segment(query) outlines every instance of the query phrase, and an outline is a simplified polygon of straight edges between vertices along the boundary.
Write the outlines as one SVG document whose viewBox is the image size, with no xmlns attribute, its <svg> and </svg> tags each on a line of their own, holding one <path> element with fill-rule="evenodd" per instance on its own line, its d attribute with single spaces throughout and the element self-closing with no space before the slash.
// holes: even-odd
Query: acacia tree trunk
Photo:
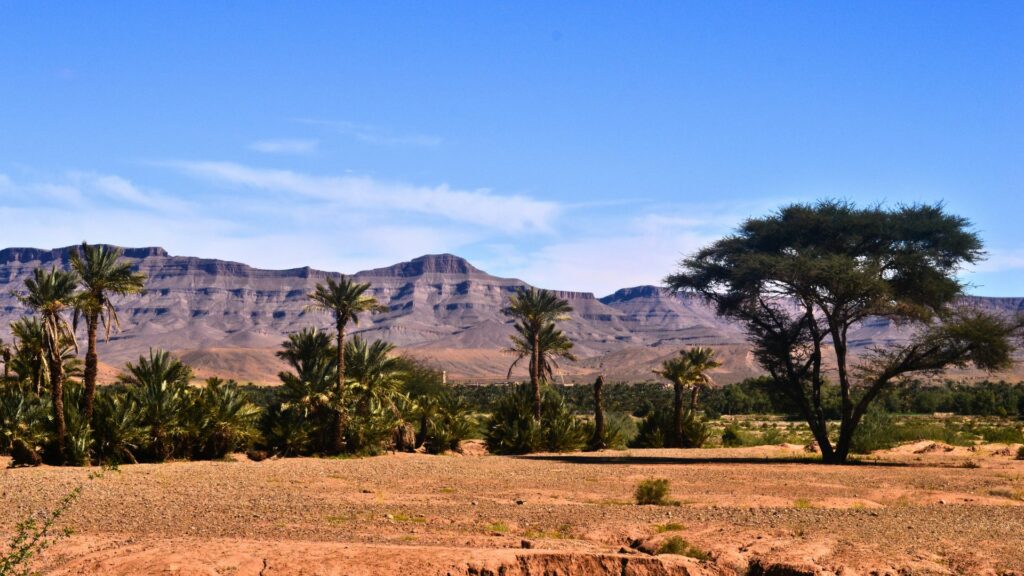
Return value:
<svg viewBox="0 0 1024 576">
<path fill-rule="evenodd" d="M 85 419 L 87 423 L 91 423 L 98 370 L 98 358 L 96 350 L 97 342 L 98 320 L 98 315 L 92 314 L 87 318 L 87 331 L 88 337 L 87 350 L 85 359 L 84 382 L 85 404 Z"/>
<path fill-rule="evenodd" d="M 344 356 L 345 334 L 345 323 L 339 319 L 336 324 L 337 334 L 337 372 L 336 393 L 338 405 L 333 409 L 333 416 L 331 440 L 332 444 L 331 449 L 335 454 L 339 454 L 345 449 L 345 442 L 344 438 L 345 426 L 344 402 L 345 396 L 345 360 Z"/>
<path fill-rule="evenodd" d="M 683 386 L 681 382 L 674 382 L 673 416 L 672 429 L 669 442 L 667 447 L 681 447 L 683 443 Z"/>
<path fill-rule="evenodd" d="M 540 371 L 539 328 L 534 330 L 533 336 L 531 376 L 531 384 L 534 395 L 534 418 L 539 424 L 542 416 L 542 399 L 540 383 Z"/>
<path fill-rule="evenodd" d="M 57 463 L 63 465 L 66 461 L 65 457 L 66 445 L 66 428 L 63 397 L 63 367 L 59 352 L 55 355 L 51 353 L 50 364 L 51 396 L 56 432 Z"/>
<path fill-rule="evenodd" d="M 593 450 L 601 450 L 606 448 L 605 439 L 605 427 L 603 397 L 603 387 L 604 383 L 603 376 L 599 375 L 595 381 L 593 387 L 595 407 L 595 424 L 593 437 L 590 442 L 590 448 Z"/>
</svg>

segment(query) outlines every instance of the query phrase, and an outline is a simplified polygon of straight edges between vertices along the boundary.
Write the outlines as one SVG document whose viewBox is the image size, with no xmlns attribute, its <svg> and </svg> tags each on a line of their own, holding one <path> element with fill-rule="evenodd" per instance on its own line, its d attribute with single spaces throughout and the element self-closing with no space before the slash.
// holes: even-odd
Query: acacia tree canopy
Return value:
<svg viewBox="0 0 1024 576">
<path fill-rule="evenodd" d="M 908 374 L 970 364 L 989 371 L 1011 365 L 1015 338 L 1019 337 L 1024 323 L 1020 318 L 1003 318 L 957 305 L 964 288 L 956 276 L 963 265 L 977 262 L 983 257 L 982 242 L 965 218 L 947 213 L 942 204 L 860 208 L 845 201 L 826 200 L 813 204 L 791 204 L 766 217 L 749 219 L 733 234 L 706 247 L 681 262 L 681 269 L 664 280 L 672 290 L 696 292 L 715 304 L 718 313 L 740 322 L 746 328 L 755 356 L 777 385 L 798 404 L 828 462 L 845 462 L 854 429 L 872 400 L 885 388 Z M 849 357 L 849 330 L 870 317 L 914 326 L 918 332 L 909 343 L 877 349 L 855 360 Z M 838 381 L 842 415 L 835 445 L 822 406 L 822 393 L 826 375 Z"/>
</svg>

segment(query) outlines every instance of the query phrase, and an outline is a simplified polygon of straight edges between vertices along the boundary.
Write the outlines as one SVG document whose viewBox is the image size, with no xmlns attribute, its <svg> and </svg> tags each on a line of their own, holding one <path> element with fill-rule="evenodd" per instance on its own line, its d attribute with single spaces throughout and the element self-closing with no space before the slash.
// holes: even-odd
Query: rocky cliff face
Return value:
<svg viewBox="0 0 1024 576">
<path fill-rule="evenodd" d="M 333 273 L 311 269 L 264 270 L 233 262 L 171 255 L 156 247 L 125 249 L 125 257 L 148 278 L 146 294 L 121 299 L 118 303 L 122 331 L 101 344 L 101 359 L 117 366 L 154 346 L 177 352 L 196 365 L 200 372 L 272 383 L 281 365 L 272 355 L 288 333 L 311 325 L 330 330 L 329 317 L 306 310 L 308 292 Z M 521 280 L 491 276 L 453 254 L 427 255 L 407 262 L 354 274 L 360 281 L 371 282 L 373 295 L 389 307 L 389 312 L 363 317 L 353 331 L 369 338 L 383 338 L 448 370 L 454 379 L 498 379 L 504 376 L 511 358 L 501 352 L 507 345 L 512 325 L 500 312 L 511 294 L 528 285 Z M 757 370 L 745 347 L 742 330 L 716 316 L 713 310 L 696 297 L 671 295 L 652 285 L 623 289 L 600 300 L 590 293 L 558 292 L 575 310 L 563 327 L 575 343 L 580 362 L 563 368 L 568 379 L 587 380 L 599 369 L 614 378 L 648 378 L 654 364 L 689 344 L 716 345 L 727 359 L 718 380 L 729 381 L 751 375 Z M 8 323 L 27 312 L 10 293 L 22 290 L 25 278 L 38 266 L 67 266 L 70 249 L 11 248 L 0 251 L 0 336 L 6 337 Z M 861 326 L 854 337 L 858 346 L 905 339 L 908 334 L 884 321 Z M 979 299 L 975 302 L 995 310 L 1024 310 L 1024 299 Z"/>
</svg>

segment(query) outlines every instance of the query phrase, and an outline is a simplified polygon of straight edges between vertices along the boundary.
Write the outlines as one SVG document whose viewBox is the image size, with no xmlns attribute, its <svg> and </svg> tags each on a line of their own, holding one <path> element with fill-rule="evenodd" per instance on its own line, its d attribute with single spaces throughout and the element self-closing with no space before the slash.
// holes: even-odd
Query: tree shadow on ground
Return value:
<svg viewBox="0 0 1024 576">
<path fill-rule="evenodd" d="M 796 464 L 825 465 L 820 458 L 806 457 L 736 457 L 721 456 L 692 457 L 617 455 L 546 454 L 542 455 L 522 455 L 514 457 L 519 459 L 579 464 L 612 465 L 684 465 L 707 464 Z M 901 462 L 852 460 L 844 464 L 831 466 L 910 467 L 922 464 Z M 930 462 L 930 466 L 945 467 L 945 465 Z"/>
</svg>

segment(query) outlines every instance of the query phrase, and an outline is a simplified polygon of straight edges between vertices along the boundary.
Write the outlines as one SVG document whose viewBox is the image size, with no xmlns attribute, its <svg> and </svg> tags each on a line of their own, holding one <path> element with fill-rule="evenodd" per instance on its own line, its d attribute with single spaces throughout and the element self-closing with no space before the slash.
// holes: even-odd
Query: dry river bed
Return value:
<svg viewBox="0 0 1024 576">
<path fill-rule="evenodd" d="M 465 455 L 400 454 L 358 459 L 283 459 L 262 461 L 187 462 L 125 466 L 90 480 L 86 469 L 43 467 L 0 470 L 0 533 L 10 533 L 19 519 L 47 508 L 79 484 L 85 487 L 62 521 L 75 533 L 46 552 L 37 566 L 41 572 L 59 574 L 228 574 L 272 576 L 287 574 L 617 574 L 1024 574 L 1024 462 L 1013 459 L 1017 447 L 990 445 L 971 451 L 921 443 L 878 454 L 856 465 L 828 466 L 812 462 L 798 447 L 697 450 L 646 450 L 524 457 L 491 456 L 472 445 Z M 668 478 L 675 506 L 637 506 L 632 502 L 635 484 L 647 478 Z M 674 536 L 686 540 L 694 558 L 673 554 L 651 555 Z"/>
</svg>

